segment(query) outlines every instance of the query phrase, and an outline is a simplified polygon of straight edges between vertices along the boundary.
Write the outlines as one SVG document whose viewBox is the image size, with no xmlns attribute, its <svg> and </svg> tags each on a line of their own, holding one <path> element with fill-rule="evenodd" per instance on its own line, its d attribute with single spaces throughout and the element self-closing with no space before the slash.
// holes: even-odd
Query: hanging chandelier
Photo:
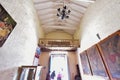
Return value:
<svg viewBox="0 0 120 80">
<path fill-rule="evenodd" d="M 66 18 L 69 18 L 70 12 L 72 11 L 68 10 L 67 11 L 67 6 L 65 5 L 64 4 L 62 9 L 58 8 L 57 11 L 58 11 L 57 16 L 61 18 L 62 20 Z"/>
</svg>

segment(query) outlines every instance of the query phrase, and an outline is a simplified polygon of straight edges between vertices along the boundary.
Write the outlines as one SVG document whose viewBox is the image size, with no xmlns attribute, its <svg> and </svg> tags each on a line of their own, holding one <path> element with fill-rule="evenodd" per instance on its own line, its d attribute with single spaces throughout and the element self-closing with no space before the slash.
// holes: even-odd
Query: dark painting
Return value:
<svg viewBox="0 0 120 80">
<path fill-rule="evenodd" d="M 16 24 L 16 23 L 12 18 L 2 6 L 0 3 L 0 48 L 2 46 L 7 39 L 10 34 L 14 28 Z"/>
<path fill-rule="evenodd" d="M 80 54 L 81 62 L 83 70 L 83 73 L 86 74 L 91 74 L 90 68 L 88 60 L 86 53 L 86 51 L 85 51 Z"/>
<path fill-rule="evenodd" d="M 103 51 L 103 55 L 108 66 L 108 67 L 113 79 L 116 80 L 120 80 L 120 35 L 116 34 L 116 35 L 100 43 L 101 50 Z"/>
<path fill-rule="evenodd" d="M 91 67 L 92 73 L 94 75 L 106 77 L 108 77 L 103 63 L 102 59 L 98 50 L 96 46 L 93 46 L 87 50 L 88 59 L 89 59 Z"/>
</svg>

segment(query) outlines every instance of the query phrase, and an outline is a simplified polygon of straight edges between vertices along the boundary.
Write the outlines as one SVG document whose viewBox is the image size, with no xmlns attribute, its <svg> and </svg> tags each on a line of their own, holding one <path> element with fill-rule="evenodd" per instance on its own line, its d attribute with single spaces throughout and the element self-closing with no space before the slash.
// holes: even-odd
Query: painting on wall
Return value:
<svg viewBox="0 0 120 80">
<path fill-rule="evenodd" d="M 19 75 L 19 79 L 16 80 L 33 80 L 35 77 L 36 72 L 37 68 L 37 66 L 22 66 L 21 69 L 22 70 L 20 74 Z"/>
<path fill-rule="evenodd" d="M 120 80 L 120 35 L 119 34 L 115 34 L 117 35 L 110 37 L 112 38 L 108 38 L 108 39 L 103 41 L 100 43 L 99 44 L 103 53 L 103 57 L 105 58 L 105 61 L 109 69 L 111 75 L 114 80 Z"/>
<path fill-rule="evenodd" d="M 90 62 L 92 73 L 93 75 L 102 76 L 108 78 L 107 72 L 106 71 L 101 57 L 97 47 L 95 46 L 90 47 L 92 48 L 87 49 L 87 52 L 88 58 Z M 107 80 L 108 80 L 108 79 L 107 78 Z"/>
<path fill-rule="evenodd" d="M 16 25 L 16 23 L 12 18 L 3 7 L 0 3 L 0 47 L 2 47 L 2 46 L 5 42 L 12 31 Z"/>
<path fill-rule="evenodd" d="M 87 74 L 91 75 L 91 72 L 89 64 L 87 54 L 86 56 L 86 51 L 85 51 L 81 53 L 80 56 L 82 66 L 83 70 L 84 75 L 85 74 Z"/>
</svg>

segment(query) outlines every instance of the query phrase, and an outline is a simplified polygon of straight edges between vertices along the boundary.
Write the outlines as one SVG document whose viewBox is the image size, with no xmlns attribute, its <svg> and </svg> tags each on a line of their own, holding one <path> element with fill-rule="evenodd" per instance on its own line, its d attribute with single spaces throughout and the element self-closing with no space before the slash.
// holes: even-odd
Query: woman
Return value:
<svg viewBox="0 0 120 80">
<path fill-rule="evenodd" d="M 60 72 L 59 72 L 57 76 L 57 80 L 61 80 L 62 76 Z"/>
</svg>

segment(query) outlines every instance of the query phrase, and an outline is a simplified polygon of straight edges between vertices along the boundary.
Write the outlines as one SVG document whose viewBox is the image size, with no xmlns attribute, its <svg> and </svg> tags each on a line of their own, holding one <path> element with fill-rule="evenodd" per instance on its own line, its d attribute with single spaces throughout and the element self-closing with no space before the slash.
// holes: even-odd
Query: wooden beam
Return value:
<svg viewBox="0 0 120 80">
<path fill-rule="evenodd" d="M 73 10 L 70 11 L 74 11 L 82 15 L 85 14 L 78 9 L 71 7 L 69 8 Z"/>
<path fill-rule="evenodd" d="M 76 2 L 72 0 L 71 2 L 76 5 L 84 8 L 88 8 L 85 6 L 80 4 L 80 2 L 77 2 L 76 0 Z"/>
<path fill-rule="evenodd" d="M 48 2 L 52 2 L 49 0 L 42 0 L 44 1 L 40 0 L 38 1 L 34 1 L 34 4 L 37 5 L 47 3 Z"/>
<path fill-rule="evenodd" d="M 72 30 L 76 30 L 76 27 L 63 26 L 55 25 L 57 26 L 53 25 L 48 26 L 46 25 L 42 25 L 42 27 L 44 27 L 46 29 L 51 28 L 55 29 L 59 29 Z"/>
</svg>

